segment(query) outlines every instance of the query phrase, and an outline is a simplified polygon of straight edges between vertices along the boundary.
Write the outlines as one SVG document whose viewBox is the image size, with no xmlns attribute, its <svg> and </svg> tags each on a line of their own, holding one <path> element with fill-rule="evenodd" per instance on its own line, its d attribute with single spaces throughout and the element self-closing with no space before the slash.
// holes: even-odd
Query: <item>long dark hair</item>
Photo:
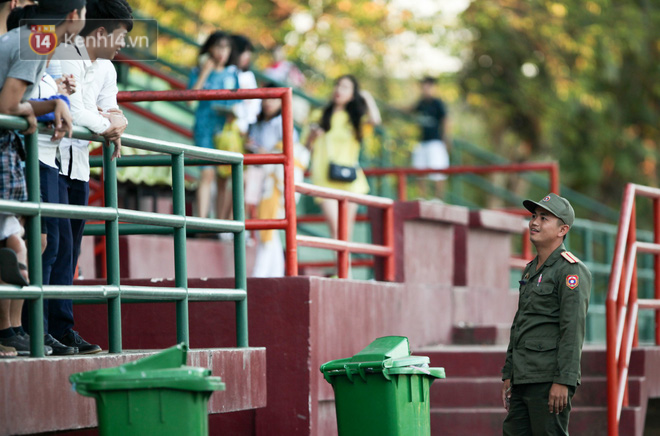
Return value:
<svg viewBox="0 0 660 436">
<path fill-rule="evenodd" d="M 354 87 L 352 99 L 346 104 L 345 109 L 349 116 L 350 121 L 353 127 L 356 138 L 360 141 L 362 140 L 362 134 L 361 119 L 366 114 L 367 110 L 366 102 L 360 94 L 359 84 L 356 78 L 352 75 L 343 75 L 338 78 L 335 83 L 335 87 L 342 79 L 347 79 L 351 81 Z M 331 100 L 329 104 L 325 108 L 321 120 L 320 127 L 326 132 L 330 131 L 331 124 L 331 120 L 334 108 L 334 101 Z"/>
<path fill-rule="evenodd" d="M 224 66 L 230 65 L 230 60 L 234 51 L 234 44 L 230 34 L 220 31 L 216 31 L 210 35 L 200 49 L 199 56 L 209 53 L 210 49 L 224 39 L 228 40 L 231 46 L 231 53 L 225 65 Z"/>
<path fill-rule="evenodd" d="M 254 52 L 254 47 L 250 40 L 246 37 L 242 35 L 238 34 L 232 34 L 231 38 L 233 46 L 232 49 L 232 53 L 229 63 L 238 67 L 239 58 L 245 51 Z"/>
</svg>

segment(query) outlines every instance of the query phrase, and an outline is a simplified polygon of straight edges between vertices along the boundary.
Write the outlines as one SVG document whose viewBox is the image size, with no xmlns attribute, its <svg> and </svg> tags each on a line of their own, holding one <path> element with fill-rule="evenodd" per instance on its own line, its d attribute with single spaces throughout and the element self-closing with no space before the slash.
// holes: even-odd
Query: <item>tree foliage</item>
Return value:
<svg viewBox="0 0 660 436">
<path fill-rule="evenodd" d="M 497 151 L 516 160 L 537 159 L 547 157 L 560 160 L 563 182 L 611 204 L 620 202 L 620 193 L 626 181 L 657 185 L 657 158 L 660 138 L 660 5 L 649 0 L 493 0 L 473 2 L 461 15 L 459 27 L 468 30 L 460 45 L 466 61 L 458 79 L 463 95 L 470 107 L 483 115 L 492 144 Z"/>
<path fill-rule="evenodd" d="M 389 79 L 395 71 L 385 65 L 391 39 L 408 32 L 418 35 L 427 35 L 430 42 L 437 42 L 439 36 L 432 17 L 416 18 L 407 10 L 396 7 L 388 0 L 231 0 L 222 1 L 192 0 L 185 1 L 169 0 L 155 2 L 148 0 L 133 0 L 132 5 L 143 14 L 158 19 L 160 24 L 175 29 L 199 42 L 216 29 L 245 34 L 259 47 L 267 50 L 278 44 L 286 44 L 289 57 L 310 67 L 307 72 L 311 79 L 311 92 L 328 90 L 322 78 L 334 78 L 342 74 L 351 73 L 362 79 L 372 81 L 372 88 L 378 87 L 382 97 L 387 97 L 389 90 Z M 159 56 L 172 62 L 194 64 L 195 52 L 177 40 L 164 36 L 159 41 Z M 257 66 L 265 67 L 270 60 L 267 55 L 257 58 Z M 314 71 L 320 73 L 315 78 Z"/>
</svg>

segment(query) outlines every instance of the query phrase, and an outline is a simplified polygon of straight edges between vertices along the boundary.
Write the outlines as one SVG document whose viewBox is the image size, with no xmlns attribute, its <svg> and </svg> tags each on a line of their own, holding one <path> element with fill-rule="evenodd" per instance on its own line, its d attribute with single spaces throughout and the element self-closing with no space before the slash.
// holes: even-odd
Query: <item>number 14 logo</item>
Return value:
<svg viewBox="0 0 660 436">
<path fill-rule="evenodd" d="M 54 26 L 50 26 L 36 25 L 37 26 L 32 26 L 29 41 L 30 48 L 36 53 L 40 55 L 47 55 L 54 51 L 57 46 L 57 36 L 54 30 Z"/>
</svg>

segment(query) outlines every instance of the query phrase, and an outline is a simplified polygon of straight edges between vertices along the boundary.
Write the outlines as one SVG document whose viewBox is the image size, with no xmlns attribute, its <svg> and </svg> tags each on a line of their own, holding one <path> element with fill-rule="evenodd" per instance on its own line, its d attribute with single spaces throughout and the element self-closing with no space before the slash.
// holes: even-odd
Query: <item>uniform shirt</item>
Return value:
<svg viewBox="0 0 660 436">
<path fill-rule="evenodd" d="M 443 140 L 444 133 L 443 130 L 443 125 L 447 112 L 444 104 L 440 99 L 434 98 L 429 99 L 423 99 L 417 104 L 416 112 L 420 115 L 421 123 L 421 141 Z"/>
<path fill-rule="evenodd" d="M 104 133 L 110 126 L 110 121 L 98 112 L 99 107 L 104 111 L 113 108 L 118 108 L 116 97 L 118 92 L 116 71 L 110 60 L 104 59 L 98 59 L 92 63 L 84 45 L 71 46 L 65 45 L 61 57 L 62 73 L 67 74 L 73 74 L 77 84 L 77 91 L 70 96 L 71 113 L 74 125 L 85 127 L 97 134 Z M 89 181 L 89 141 L 85 140 L 64 138 L 60 144 L 61 164 L 61 173 L 75 180 Z"/>
<path fill-rule="evenodd" d="M 561 255 L 566 251 L 562 243 L 537 271 L 538 256 L 525 267 L 520 285 L 520 293 L 518 307 L 511 329 L 505 365 L 502 371 L 502 380 L 511 379 L 513 384 L 521 384 L 551 382 L 569 386 L 576 386 L 580 384 L 580 361 L 585 332 L 586 317 L 591 287 L 591 274 L 584 264 L 569 254 Z"/>
</svg>

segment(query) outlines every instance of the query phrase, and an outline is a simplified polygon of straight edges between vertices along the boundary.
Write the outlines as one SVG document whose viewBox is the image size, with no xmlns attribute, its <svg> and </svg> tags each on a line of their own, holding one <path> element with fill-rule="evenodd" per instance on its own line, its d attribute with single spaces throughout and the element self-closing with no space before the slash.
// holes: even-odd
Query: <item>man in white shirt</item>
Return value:
<svg viewBox="0 0 660 436">
<path fill-rule="evenodd" d="M 74 76 L 78 91 L 70 96 L 71 114 L 75 125 L 86 127 L 115 144 L 113 158 L 120 156 L 121 141 L 120 137 L 127 125 L 127 120 L 118 108 L 116 97 L 118 91 L 116 71 L 110 61 L 125 44 L 124 37 L 133 25 L 132 11 L 126 0 L 88 0 L 87 5 L 88 20 L 75 45 L 67 44 L 57 55 L 61 61 L 62 72 Z M 59 180 L 60 199 L 75 205 L 87 205 L 89 190 L 89 141 L 74 139 L 65 139 L 60 143 L 61 169 Z M 51 284 L 71 285 L 79 256 L 85 220 L 61 220 L 61 225 L 69 226 L 69 231 L 60 231 L 58 254 L 51 276 Z M 72 300 L 50 300 L 48 314 L 49 332 L 64 345 L 78 348 L 81 354 L 99 353 L 102 349 L 97 345 L 88 343 L 74 329 Z"/>
</svg>

